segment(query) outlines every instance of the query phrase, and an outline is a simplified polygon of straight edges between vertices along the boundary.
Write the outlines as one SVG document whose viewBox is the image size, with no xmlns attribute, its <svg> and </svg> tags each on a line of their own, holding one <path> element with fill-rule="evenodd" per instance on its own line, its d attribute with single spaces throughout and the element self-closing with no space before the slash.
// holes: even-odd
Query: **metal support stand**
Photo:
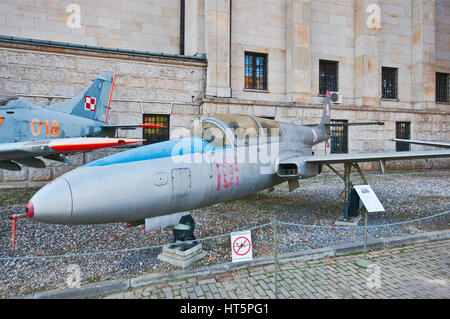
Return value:
<svg viewBox="0 0 450 319">
<path fill-rule="evenodd" d="M 278 235 L 277 230 L 278 226 L 276 217 L 275 216 L 273 224 L 274 238 L 274 275 L 275 295 L 275 299 L 278 299 Z"/>
<path fill-rule="evenodd" d="M 373 263 L 367 259 L 367 242 L 368 232 L 367 228 L 368 220 L 368 213 L 366 209 L 365 213 L 365 217 L 364 234 L 364 255 L 363 259 L 360 259 L 356 261 L 356 263 L 359 267 L 363 268 L 367 268 Z"/>
<path fill-rule="evenodd" d="M 344 221 L 348 221 L 349 215 L 350 194 L 351 188 L 352 190 L 351 175 L 352 163 L 345 163 L 344 166 L 344 172 L 345 192 L 345 206 L 344 217 Z"/>
<path fill-rule="evenodd" d="M 381 160 L 379 161 L 380 167 L 382 174 L 386 174 L 386 167 L 385 160 Z"/>
<path fill-rule="evenodd" d="M 367 179 L 365 177 L 361 169 L 357 163 L 345 163 L 344 166 L 344 176 L 343 176 L 336 170 L 330 165 L 326 165 L 343 180 L 345 184 L 344 194 L 345 202 L 345 208 L 343 221 L 346 222 L 349 220 L 350 195 L 350 193 L 353 187 L 353 185 L 351 181 L 351 177 L 352 167 L 354 167 L 358 172 L 360 176 L 364 183 L 364 184 L 368 185 Z"/>
</svg>

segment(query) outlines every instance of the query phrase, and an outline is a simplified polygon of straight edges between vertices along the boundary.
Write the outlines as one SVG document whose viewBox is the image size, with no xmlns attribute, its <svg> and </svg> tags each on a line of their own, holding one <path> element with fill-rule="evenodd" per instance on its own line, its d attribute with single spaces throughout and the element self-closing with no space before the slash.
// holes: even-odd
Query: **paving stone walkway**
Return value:
<svg viewBox="0 0 450 319">
<path fill-rule="evenodd" d="M 369 253 L 368 257 L 375 265 L 368 269 L 360 268 L 354 262 L 364 255 L 354 255 L 311 261 L 305 261 L 291 262 L 279 265 L 279 298 L 286 298 L 402 298 L 450 298 L 450 239 L 376 251 Z M 264 298 L 275 298 L 274 275 L 274 265 L 253 267 L 228 273 L 212 275 L 204 277 L 196 277 L 144 286 L 105 296 L 103 298 L 183 298 L 196 299 L 237 298 L 241 299 Z"/>
</svg>

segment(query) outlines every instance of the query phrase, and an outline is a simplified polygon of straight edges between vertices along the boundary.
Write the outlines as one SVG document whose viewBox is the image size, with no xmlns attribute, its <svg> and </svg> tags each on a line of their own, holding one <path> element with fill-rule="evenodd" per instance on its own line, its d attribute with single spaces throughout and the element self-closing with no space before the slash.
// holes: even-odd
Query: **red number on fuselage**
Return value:
<svg viewBox="0 0 450 319">
<path fill-rule="evenodd" d="M 239 178 L 238 174 L 239 172 L 237 163 L 237 159 L 235 156 L 234 161 L 234 163 L 227 163 L 225 158 L 223 162 L 224 163 L 218 164 L 220 163 L 216 163 L 217 173 L 217 186 L 216 190 L 219 191 L 221 190 L 221 182 L 223 178 L 223 189 L 227 189 L 233 186 L 233 185 L 238 186 L 239 182 Z"/>
</svg>

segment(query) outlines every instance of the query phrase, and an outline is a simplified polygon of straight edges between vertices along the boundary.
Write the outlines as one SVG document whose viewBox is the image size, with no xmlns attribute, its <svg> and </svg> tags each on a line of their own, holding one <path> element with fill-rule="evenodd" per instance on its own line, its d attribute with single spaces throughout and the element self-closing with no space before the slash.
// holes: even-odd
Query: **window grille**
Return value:
<svg viewBox="0 0 450 319">
<path fill-rule="evenodd" d="M 382 70 L 382 98 L 387 99 L 397 99 L 398 95 L 397 82 L 398 84 L 398 70 L 397 68 L 393 68 L 383 67 Z"/>
<path fill-rule="evenodd" d="M 143 124 L 152 124 L 157 125 L 164 126 L 164 128 L 143 128 L 143 139 L 147 140 L 143 144 L 151 144 L 169 140 L 169 130 L 170 116 L 168 115 L 144 114 L 143 119 Z"/>
<path fill-rule="evenodd" d="M 323 95 L 326 94 L 326 91 L 338 91 L 338 62 L 335 61 L 319 60 L 319 94 Z"/>
<path fill-rule="evenodd" d="M 334 125 L 330 127 L 330 152 L 333 154 L 337 154 L 348 153 L 348 126 L 342 125 Z M 332 120 L 331 123 L 336 124 L 342 123 L 345 124 L 349 122 L 346 120 Z"/>
<path fill-rule="evenodd" d="M 261 53 L 245 52 L 245 89 L 267 90 L 267 59 L 268 55 Z"/>
<path fill-rule="evenodd" d="M 411 137 L 411 127 L 410 122 L 396 122 L 396 138 L 399 139 L 405 139 L 409 140 Z M 396 151 L 399 152 L 410 151 L 410 143 L 400 142 L 396 142 Z"/>
</svg>

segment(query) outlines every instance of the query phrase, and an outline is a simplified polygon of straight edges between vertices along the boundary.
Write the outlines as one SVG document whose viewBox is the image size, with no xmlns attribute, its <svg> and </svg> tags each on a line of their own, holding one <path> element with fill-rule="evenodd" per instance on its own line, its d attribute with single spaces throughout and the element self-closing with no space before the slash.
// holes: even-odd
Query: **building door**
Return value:
<svg viewBox="0 0 450 319">
<path fill-rule="evenodd" d="M 409 140 L 411 137 L 411 123 L 409 122 L 396 122 L 396 138 L 399 139 L 404 139 Z M 399 152 L 410 151 L 410 143 L 398 142 L 396 142 L 396 151 Z"/>
<path fill-rule="evenodd" d="M 333 125 L 330 129 L 330 152 L 333 154 L 337 154 L 348 153 L 348 126 L 344 125 Z M 331 123 L 336 124 L 340 123 L 345 124 L 349 122 L 346 120 L 332 120 Z"/>
</svg>

